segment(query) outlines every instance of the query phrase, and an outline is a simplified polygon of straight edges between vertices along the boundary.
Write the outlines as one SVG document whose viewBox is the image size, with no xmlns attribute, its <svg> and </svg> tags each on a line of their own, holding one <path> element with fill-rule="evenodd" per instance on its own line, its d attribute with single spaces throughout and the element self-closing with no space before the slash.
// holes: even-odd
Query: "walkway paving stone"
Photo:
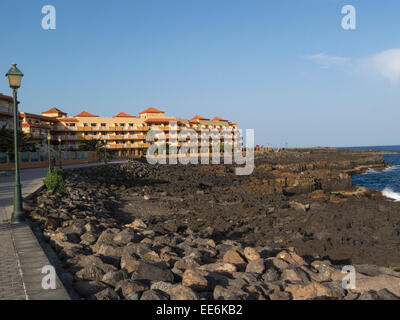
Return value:
<svg viewBox="0 0 400 320">
<path fill-rule="evenodd" d="M 12 300 L 16 299 L 19 300 L 23 300 L 27 298 L 23 283 L 22 276 L 20 273 L 20 269 L 14 246 L 11 224 L 0 224 L 0 294 L 0 299 L 3 300 L 7 299 Z"/>
<path fill-rule="evenodd" d="M 43 267 L 51 264 L 30 227 L 27 223 L 12 224 L 4 221 L 9 220 L 11 216 L 14 179 L 14 175 L 0 176 L 0 300 L 69 300 L 70 297 L 57 275 L 56 280 L 56 289 L 50 289 L 46 290 L 42 288 L 42 279 L 47 275 L 42 273 Z M 38 168 L 21 170 L 21 174 L 22 194 L 24 198 L 28 197 L 42 187 L 42 180 L 46 173 L 47 168 Z M 103 165 L 99 163 L 92 163 L 88 164 L 66 166 L 65 169 L 79 167 Z"/>
</svg>

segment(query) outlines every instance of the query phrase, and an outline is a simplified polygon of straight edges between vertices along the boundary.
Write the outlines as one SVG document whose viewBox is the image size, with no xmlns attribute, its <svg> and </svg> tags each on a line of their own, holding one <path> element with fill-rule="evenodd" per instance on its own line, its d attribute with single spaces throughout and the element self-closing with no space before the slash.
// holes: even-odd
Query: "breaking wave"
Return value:
<svg viewBox="0 0 400 320">
<path fill-rule="evenodd" d="M 386 172 L 400 169 L 400 165 L 395 165 L 390 167 L 389 167 L 382 171 Z"/>
<path fill-rule="evenodd" d="M 397 202 L 400 202 L 400 193 L 398 193 L 394 191 L 390 188 L 386 187 L 382 192 L 383 195 L 388 198 L 393 199 Z"/>
<path fill-rule="evenodd" d="M 379 172 L 373 169 L 369 168 L 366 172 L 362 173 L 362 175 L 373 174 L 373 173 L 377 173 Z"/>
</svg>

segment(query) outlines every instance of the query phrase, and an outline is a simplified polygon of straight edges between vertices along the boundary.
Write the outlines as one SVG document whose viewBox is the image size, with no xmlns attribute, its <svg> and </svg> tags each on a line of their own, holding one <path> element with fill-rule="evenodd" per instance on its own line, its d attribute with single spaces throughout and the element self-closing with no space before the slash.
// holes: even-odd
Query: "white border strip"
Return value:
<svg viewBox="0 0 400 320">
<path fill-rule="evenodd" d="M 29 300 L 29 297 L 27 293 L 26 287 L 23 276 L 23 272 L 22 270 L 20 261 L 19 256 L 17 251 L 16 246 L 13 229 L 11 222 L 10 221 L 11 235 L 12 241 L 13 243 L 14 251 L 16 258 L 18 270 L 21 278 L 22 283 L 25 296 L 25 300 Z"/>
</svg>

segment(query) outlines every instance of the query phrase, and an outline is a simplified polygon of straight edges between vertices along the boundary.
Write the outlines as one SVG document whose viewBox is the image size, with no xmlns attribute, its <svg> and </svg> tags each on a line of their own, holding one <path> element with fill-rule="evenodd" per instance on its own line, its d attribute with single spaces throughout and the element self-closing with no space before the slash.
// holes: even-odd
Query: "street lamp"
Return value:
<svg viewBox="0 0 400 320">
<path fill-rule="evenodd" d="M 48 145 L 48 156 L 49 168 L 49 172 L 51 172 L 51 166 L 50 151 L 50 142 L 51 138 L 50 134 L 47 135 Z"/>
<path fill-rule="evenodd" d="M 62 141 L 61 137 L 58 137 L 59 147 L 59 168 L 62 169 L 62 159 L 61 144 Z"/>
<path fill-rule="evenodd" d="M 14 198 L 14 206 L 11 219 L 11 222 L 21 222 L 25 220 L 25 215 L 23 210 L 22 201 L 22 197 L 20 180 L 19 169 L 19 149 L 17 135 L 18 125 L 19 121 L 18 116 L 18 112 L 17 91 L 21 84 L 22 77 L 24 76 L 21 71 L 17 68 L 16 64 L 12 64 L 12 66 L 5 76 L 8 78 L 9 85 L 13 92 L 13 111 L 14 133 L 14 146 L 15 168 L 15 175 Z"/>
</svg>

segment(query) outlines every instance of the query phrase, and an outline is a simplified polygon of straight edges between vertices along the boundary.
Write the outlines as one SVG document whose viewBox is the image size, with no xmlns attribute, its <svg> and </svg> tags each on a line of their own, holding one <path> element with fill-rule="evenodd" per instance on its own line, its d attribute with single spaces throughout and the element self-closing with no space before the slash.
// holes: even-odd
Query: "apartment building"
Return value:
<svg viewBox="0 0 400 320">
<path fill-rule="evenodd" d="M 57 118 L 43 116 L 29 113 L 21 112 L 19 116 L 20 120 L 20 126 L 23 132 L 30 135 L 36 145 L 36 149 L 46 151 L 48 150 L 48 136 L 52 137 L 52 133 L 53 127 L 57 122 Z"/>
<path fill-rule="evenodd" d="M 13 128 L 13 97 L 5 95 L 4 95 L 0 93 L 0 128 L 5 127 L 11 129 Z"/>
<path fill-rule="evenodd" d="M 221 118 L 216 117 L 211 120 L 197 115 L 190 120 L 179 118 L 165 116 L 165 112 L 154 108 L 149 108 L 140 112 L 137 116 L 121 112 L 112 117 L 103 117 L 84 111 L 74 116 L 68 117 L 68 114 L 56 108 L 52 108 L 37 115 L 26 113 L 21 113 L 22 125 L 23 131 L 31 135 L 37 142 L 37 146 L 42 149 L 46 149 L 47 143 L 47 136 L 50 135 L 52 148 L 59 150 L 71 150 L 78 149 L 83 140 L 88 140 L 95 139 L 103 141 L 108 150 L 112 150 L 123 156 L 129 155 L 136 156 L 141 156 L 150 145 L 146 140 L 146 135 L 150 128 L 157 128 L 161 130 L 165 133 L 167 140 L 174 137 L 170 136 L 170 122 L 176 122 L 178 132 L 183 128 L 190 128 L 200 133 L 201 129 L 214 129 L 221 131 L 225 128 L 237 129 L 237 124 Z"/>
</svg>

